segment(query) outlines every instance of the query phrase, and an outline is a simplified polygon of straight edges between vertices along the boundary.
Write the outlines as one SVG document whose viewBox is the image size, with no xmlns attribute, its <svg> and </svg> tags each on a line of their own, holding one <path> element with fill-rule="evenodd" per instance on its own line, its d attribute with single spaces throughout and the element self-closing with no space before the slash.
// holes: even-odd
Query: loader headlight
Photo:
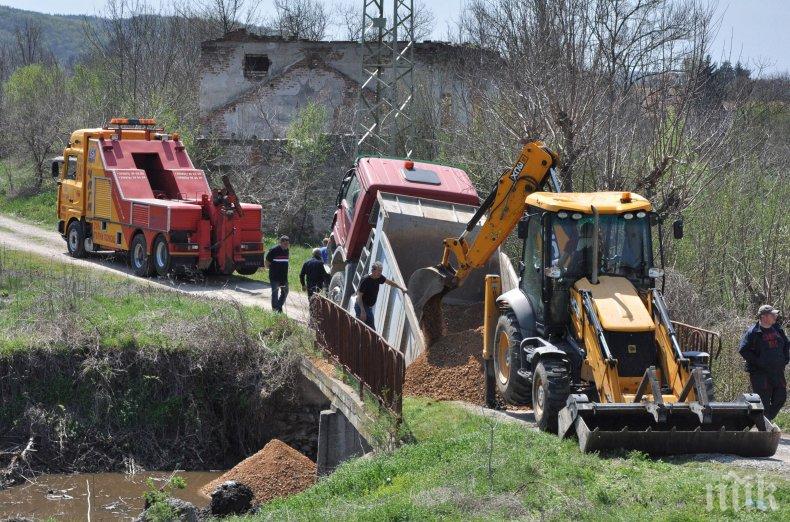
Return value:
<svg viewBox="0 0 790 522">
<path fill-rule="evenodd" d="M 636 217 L 640 219 L 644 218 L 646 217 L 646 213 L 642 211 L 638 212 L 637 211 Z"/>
<path fill-rule="evenodd" d="M 656 278 L 663 277 L 664 275 L 664 270 L 660 268 L 650 268 L 648 272 L 648 276 L 651 278 Z"/>
<path fill-rule="evenodd" d="M 563 219 L 568 217 L 568 213 L 563 211 L 561 211 L 557 214 L 558 216 L 558 217 Z"/>
</svg>

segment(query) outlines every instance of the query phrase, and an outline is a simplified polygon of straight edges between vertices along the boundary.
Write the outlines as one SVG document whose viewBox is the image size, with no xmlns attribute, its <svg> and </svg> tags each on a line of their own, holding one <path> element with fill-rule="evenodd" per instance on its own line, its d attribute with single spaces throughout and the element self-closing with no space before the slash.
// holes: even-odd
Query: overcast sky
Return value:
<svg viewBox="0 0 790 522">
<path fill-rule="evenodd" d="M 767 74 L 790 72 L 790 0 L 718 0 L 721 25 L 710 52 L 716 61 L 730 59 L 733 63 L 739 60 L 755 70 L 762 66 Z M 60 0 L 0 0 L 0 4 L 23 9 L 49 13 L 72 14 L 100 14 L 104 0 L 71 0 L 67 3 Z M 424 0 L 436 15 L 437 22 L 432 39 L 443 39 L 466 0 Z M 265 15 L 271 8 L 272 0 L 262 0 L 261 13 Z M 332 5 L 332 0 L 325 0 L 325 4 Z M 361 10 L 362 0 L 357 0 Z M 158 0 L 150 0 L 153 5 Z"/>
</svg>

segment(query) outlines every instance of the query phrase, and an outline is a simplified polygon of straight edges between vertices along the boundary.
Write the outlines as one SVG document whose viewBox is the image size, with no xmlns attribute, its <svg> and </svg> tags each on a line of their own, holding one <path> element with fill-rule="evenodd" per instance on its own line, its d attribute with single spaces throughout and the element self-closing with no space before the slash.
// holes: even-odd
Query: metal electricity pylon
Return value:
<svg viewBox="0 0 790 522">
<path fill-rule="evenodd" d="M 385 0 L 363 0 L 363 28 L 361 38 L 363 49 L 362 65 L 364 81 L 360 90 L 356 120 L 356 130 L 358 134 L 357 154 L 377 154 L 410 157 L 412 150 L 413 119 L 410 112 L 414 94 L 414 63 L 413 0 L 393 0 L 392 5 L 392 16 L 388 21 L 384 14 Z"/>
</svg>

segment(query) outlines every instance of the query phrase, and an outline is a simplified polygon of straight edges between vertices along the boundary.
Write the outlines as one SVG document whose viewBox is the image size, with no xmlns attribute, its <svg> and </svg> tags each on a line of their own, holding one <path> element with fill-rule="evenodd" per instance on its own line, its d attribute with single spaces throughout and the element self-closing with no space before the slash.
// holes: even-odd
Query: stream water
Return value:
<svg viewBox="0 0 790 522">
<path fill-rule="evenodd" d="M 90 520 L 131 520 L 142 512 L 143 502 L 142 495 L 147 490 L 146 479 L 152 477 L 157 488 L 161 487 L 173 473 L 169 472 L 143 472 L 132 476 L 119 473 L 88 473 L 43 475 L 36 477 L 35 481 L 19 485 L 0 491 L 0 520 L 17 515 L 38 520 L 53 517 L 59 520 L 87 520 L 90 500 Z M 209 499 L 198 492 L 201 487 L 219 476 L 221 472 L 177 472 L 187 483 L 186 489 L 174 491 L 173 496 L 183 499 L 201 508 L 208 504 Z"/>
</svg>

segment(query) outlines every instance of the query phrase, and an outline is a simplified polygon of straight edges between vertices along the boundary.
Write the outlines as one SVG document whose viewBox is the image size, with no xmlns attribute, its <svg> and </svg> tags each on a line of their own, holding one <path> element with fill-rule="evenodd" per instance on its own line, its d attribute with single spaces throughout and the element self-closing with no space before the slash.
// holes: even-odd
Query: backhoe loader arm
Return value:
<svg viewBox="0 0 790 522">
<path fill-rule="evenodd" d="M 557 156 L 540 141 L 530 140 L 524 145 L 514 166 L 503 174 L 492 191 L 470 221 L 460 237 L 445 239 L 441 266 L 454 274 L 454 286 L 461 285 L 471 271 L 485 265 L 498 248 L 507 238 L 523 215 L 526 207 L 526 197 L 539 189 L 547 179 L 550 171 L 557 162 Z M 486 220 L 476 238 L 470 244 L 466 238 L 485 214 Z M 451 259 L 454 255 L 458 266 L 453 267 Z"/>
<path fill-rule="evenodd" d="M 473 270 L 484 266 L 517 225 L 525 210 L 527 196 L 539 189 L 549 177 L 558 160 L 557 156 L 540 140 L 530 140 L 525 142 L 517 160 L 511 169 L 502 174 L 492 191 L 472 218 L 460 236 L 444 239 L 443 255 L 439 265 L 414 271 L 409 281 L 409 292 L 417 315 L 421 318 L 425 305 L 434 298 L 432 309 L 440 304 L 441 296 L 461 285 Z M 466 238 L 484 215 L 486 220 L 476 237 L 470 242 Z"/>
</svg>

